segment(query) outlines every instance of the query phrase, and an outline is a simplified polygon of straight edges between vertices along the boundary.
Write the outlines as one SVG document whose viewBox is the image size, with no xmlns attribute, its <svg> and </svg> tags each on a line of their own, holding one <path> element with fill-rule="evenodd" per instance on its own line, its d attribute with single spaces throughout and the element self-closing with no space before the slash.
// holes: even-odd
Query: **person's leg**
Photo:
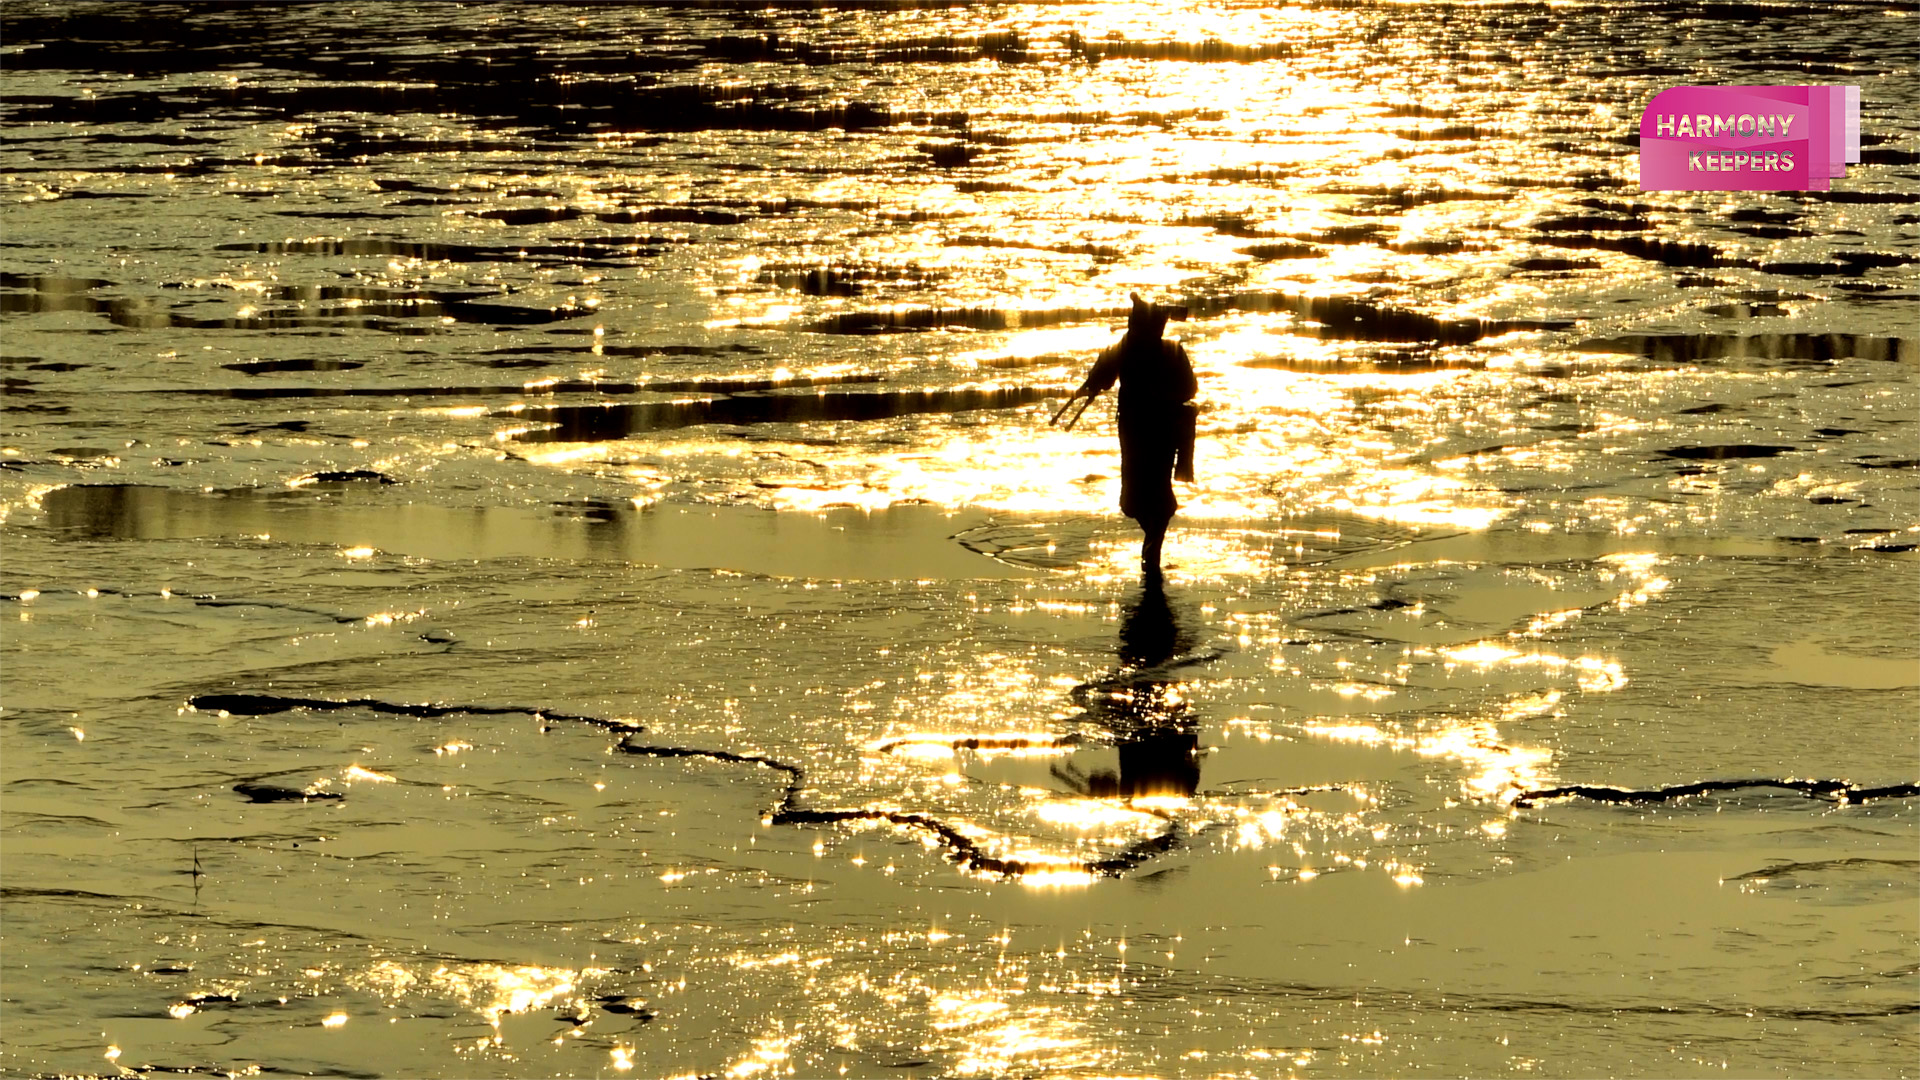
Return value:
<svg viewBox="0 0 1920 1080">
<path fill-rule="evenodd" d="M 1170 516 L 1156 516 L 1138 519 L 1145 535 L 1142 550 L 1142 574 L 1150 577 L 1159 575 L 1161 571 L 1161 555 L 1164 539 L 1170 520 Z"/>
<path fill-rule="evenodd" d="M 1150 578 L 1160 574 L 1161 551 L 1168 525 L 1177 508 L 1171 477 L 1175 462 L 1176 448 L 1171 429 L 1164 422 L 1141 423 L 1123 411 L 1119 423 L 1121 450 L 1121 507 L 1123 514 L 1134 519 L 1143 528 L 1142 573 Z"/>
</svg>

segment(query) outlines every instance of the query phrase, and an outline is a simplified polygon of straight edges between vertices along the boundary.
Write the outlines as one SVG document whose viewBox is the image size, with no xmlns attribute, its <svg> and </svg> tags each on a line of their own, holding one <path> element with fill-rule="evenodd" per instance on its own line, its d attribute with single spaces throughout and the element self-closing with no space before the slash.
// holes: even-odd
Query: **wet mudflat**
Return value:
<svg viewBox="0 0 1920 1080">
<path fill-rule="evenodd" d="M 114 4 L 9 8 L 0 486 L 6 662 L 0 728 L 6 1069 L 16 1073 L 628 1076 L 1910 1075 L 1920 1030 L 1917 590 L 1920 586 L 1915 83 L 1889 8 L 1720 5 L 1684 37 L 1657 4 L 1463 12 L 1450 7 L 866 9 L 383 8 L 336 20 L 215 6 L 173 21 Z M 1667 195 L 1637 191 L 1628 134 L 1645 97 L 1673 82 L 1807 82 L 1863 83 L 1863 164 L 1830 194 Z M 1110 403 L 1069 434 L 1044 425 L 1138 289 L 1181 303 L 1202 389 L 1201 483 L 1182 490 L 1163 589 L 1142 587 L 1132 527 L 1117 515 Z"/>
</svg>

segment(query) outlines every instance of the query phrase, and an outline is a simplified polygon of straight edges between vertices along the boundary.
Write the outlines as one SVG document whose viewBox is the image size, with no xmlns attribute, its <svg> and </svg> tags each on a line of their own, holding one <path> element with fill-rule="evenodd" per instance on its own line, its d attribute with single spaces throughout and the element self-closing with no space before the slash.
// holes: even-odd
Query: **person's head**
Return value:
<svg viewBox="0 0 1920 1080">
<path fill-rule="evenodd" d="M 1188 310 L 1185 306 L 1162 305 L 1147 302 L 1136 293 L 1131 293 L 1132 306 L 1128 322 L 1128 334 L 1138 339 L 1157 340 L 1163 335 L 1166 323 L 1171 319 L 1178 321 L 1187 318 Z"/>
</svg>

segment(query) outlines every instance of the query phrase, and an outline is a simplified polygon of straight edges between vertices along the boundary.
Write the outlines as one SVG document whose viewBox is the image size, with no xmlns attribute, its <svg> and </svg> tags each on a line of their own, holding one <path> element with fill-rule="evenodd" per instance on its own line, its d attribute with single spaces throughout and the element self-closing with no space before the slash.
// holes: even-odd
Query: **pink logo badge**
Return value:
<svg viewBox="0 0 1920 1080">
<path fill-rule="evenodd" d="M 1640 128 L 1641 190 L 1722 190 L 1739 191 L 1828 190 L 1832 178 L 1844 176 L 1846 163 L 1859 161 L 1859 86 L 1679 86 L 1659 92 L 1643 111 Z"/>
</svg>

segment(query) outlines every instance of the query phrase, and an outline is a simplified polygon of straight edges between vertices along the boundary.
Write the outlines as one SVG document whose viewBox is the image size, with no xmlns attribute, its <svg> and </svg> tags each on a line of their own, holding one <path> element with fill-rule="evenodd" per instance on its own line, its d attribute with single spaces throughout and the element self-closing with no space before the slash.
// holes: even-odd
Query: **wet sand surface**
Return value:
<svg viewBox="0 0 1920 1080">
<path fill-rule="evenodd" d="M 7 12 L 0 530 L 2 1058 L 14 1075 L 655 1076 L 1911 1075 L 1920 1039 L 1920 573 L 1919 130 L 1906 16 L 1889 5 L 1716 5 L 1684 36 L 1659 5 L 877 8 L 383 8 L 317 21 L 312 10 L 15 4 Z M 1640 193 L 1629 139 L 1640 103 L 1666 84 L 1860 82 L 1864 160 L 1828 194 Z M 1162 588 L 1139 581 L 1106 402 L 1069 434 L 1045 420 L 1116 333 L 1130 289 L 1192 307 L 1179 330 L 1202 376 L 1200 483 L 1182 487 Z"/>
</svg>

